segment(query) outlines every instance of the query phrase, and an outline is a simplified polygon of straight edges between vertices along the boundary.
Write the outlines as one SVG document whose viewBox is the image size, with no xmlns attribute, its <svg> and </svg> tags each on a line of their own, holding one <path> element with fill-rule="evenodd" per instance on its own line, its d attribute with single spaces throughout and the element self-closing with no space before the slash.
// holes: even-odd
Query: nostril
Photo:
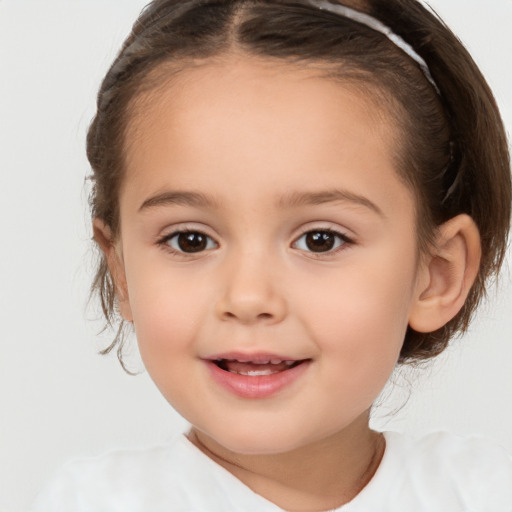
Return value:
<svg viewBox="0 0 512 512">
<path fill-rule="evenodd" d="M 240 319 L 244 321 L 245 317 L 242 311 L 238 314 L 234 313 L 230 311 L 226 311 L 222 314 L 224 318 L 229 320 L 236 319 Z M 258 320 L 263 320 L 263 321 L 272 319 L 275 316 L 270 313 L 265 312 L 263 313 L 256 314 L 254 318 Z"/>
</svg>

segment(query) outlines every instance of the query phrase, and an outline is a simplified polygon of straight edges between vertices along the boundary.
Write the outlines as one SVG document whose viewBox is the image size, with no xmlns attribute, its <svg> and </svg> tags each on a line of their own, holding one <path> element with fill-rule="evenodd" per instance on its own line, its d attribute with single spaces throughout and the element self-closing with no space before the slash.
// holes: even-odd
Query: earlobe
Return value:
<svg viewBox="0 0 512 512">
<path fill-rule="evenodd" d="M 477 276 L 481 257 L 480 235 L 477 227 L 472 218 L 464 213 L 451 219 L 440 226 L 432 252 L 422 263 L 414 302 L 411 309 L 409 320 L 410 327 L 418 332 L 432 332 L 440 328 L 450 321 L 460 311 Z"/>
<path fill-rule="evenodd" d="M 133 318 L 130 306 L 125 272 L 119 248 L 115 244 L 110 227 L 102 220 L 98 218 L 94 218 L 93 223 L 93 227 L 94 239 L 98 244 L 105 256 L 115 287 L 119 311 L 124 320 L 128 322 L 133 322 Z"/>
</svg>

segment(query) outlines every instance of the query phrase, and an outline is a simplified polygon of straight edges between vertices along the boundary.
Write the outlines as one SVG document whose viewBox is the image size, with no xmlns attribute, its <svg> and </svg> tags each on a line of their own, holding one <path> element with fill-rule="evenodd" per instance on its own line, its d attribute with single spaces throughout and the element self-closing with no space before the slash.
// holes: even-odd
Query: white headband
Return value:
<svg viewBox="0 0 512 512">
<path fill-rule="evenodd" d="M 353 20 L 374 30 L 384 35 L 398 47 L 413 59 L 420 67 L 425 76 L 435 89 L 439 95 L 440 91 L 431 74 L 429 67 L 423 58 L 402 38 L 396 34 L 387 26 L 375 18 L 367 14 L 355 10 L 343 5 L 331 3 L 325 0 L 307 0 L 308 3 L 322 10 L 326 10 Z"/>
</svg>

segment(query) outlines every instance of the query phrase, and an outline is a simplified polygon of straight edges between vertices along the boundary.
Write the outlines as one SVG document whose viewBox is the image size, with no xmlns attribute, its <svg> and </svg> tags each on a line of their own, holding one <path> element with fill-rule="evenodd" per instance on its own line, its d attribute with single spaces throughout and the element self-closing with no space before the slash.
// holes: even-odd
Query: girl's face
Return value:
<svg viewBox="0 0 512 512">
<path fill-rule="evenodd" d="M 126 293 L 121 300 L 121 312 L 133 324 L 147 370 L 167 400 L 206 437 L 235 452 L 260 454 L 282 452 L 309 445 L 338 434 L 362 419 L 367 428 L 367 412 L 395 367 L 412 309 L 420 293 L 413 196 L 397 176 L 393 159 L 395 128 L 387 116 L 359 92 L 328 80 L 311 71 L 254 59 L 233 60 L 191 69 L 164 90 L 147 98 L 131 124 L 126 143 L 127 169 L 120 196 L 121 231 L 117 246 L 119 283 L 126 282 Z"/>
</svg>

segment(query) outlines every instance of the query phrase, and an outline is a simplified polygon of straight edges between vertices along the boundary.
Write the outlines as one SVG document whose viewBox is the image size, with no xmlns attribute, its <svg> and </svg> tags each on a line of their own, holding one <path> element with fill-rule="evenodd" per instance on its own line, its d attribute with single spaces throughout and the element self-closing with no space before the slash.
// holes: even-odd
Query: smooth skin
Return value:
<svg viewBox="0 0 512 512">
<path fill-rule="evenodd" d="M 320 71 L 231 54 L 222 60 L 184 71 L 176 80 L 141 100 L 126 137 L 126 172 L 120 193 L 120 232 L 115 238 L 101 219 L 94 220 L 95 236 L 107 256 L 117 287 L 120 310 L 124 319 L 133 324 L 146 368 L 163 395 L 192 425 L 191 441 L 258 493 L 287 510 L 326 510 L 350 501 L 372 478 L 384 451 L 383 437 L 368 428 L 369 409 L 394 369 L 408 324 L 421 331 L 435 330 L 452 318 L 461 307 L 478 270 L 479 234 L 471 218 L 460 215 L 439 229 L 438 244 L 429 255 L 419 255 L 413 194 L 398 177 L 393 156 L 399 131 L 388 115 L 354 88 L 322 78 Z M 287 387 L 267 399 L 249 399 L 236 396 L 213 382 L 204 362 L 215 355 L 237 351 L 245 354 L 268 353 L 309 361 L 307 369 Z M 311 243 L 312 236 L 324 236 L 326 245 Z"/>
</svg>

